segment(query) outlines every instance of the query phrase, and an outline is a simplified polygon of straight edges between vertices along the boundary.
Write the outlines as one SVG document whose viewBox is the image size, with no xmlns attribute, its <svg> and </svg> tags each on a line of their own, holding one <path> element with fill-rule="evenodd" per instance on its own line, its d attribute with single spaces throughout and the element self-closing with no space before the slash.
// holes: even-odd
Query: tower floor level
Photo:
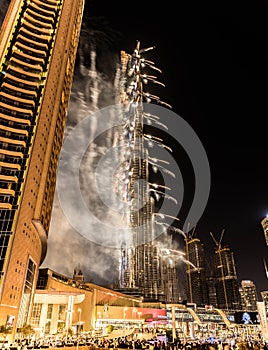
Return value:
<svg viewBox="0 0 268 350">
<path fill-rule="evenodd" d="M 11 0 L 10 4 L 0 31 L 0 325 L 5 325 L 11 329 L 9 337 L 14 338 L 16 329 L 29 322 L 39 266 L 45 257 L 56 179 L 58 160 L 62 144 L 79 37 L 84 6 L 84 0 Z"/>
</svg>

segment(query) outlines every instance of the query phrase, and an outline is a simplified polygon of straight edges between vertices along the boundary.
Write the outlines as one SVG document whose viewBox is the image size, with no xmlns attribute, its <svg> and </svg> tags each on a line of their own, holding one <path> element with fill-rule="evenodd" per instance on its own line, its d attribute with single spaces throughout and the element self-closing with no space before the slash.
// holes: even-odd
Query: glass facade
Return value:
<svg viewBox="0 0 268 350">
<path fill-rule="evenodd" d="M 25 324 L 27 324 L 28 317 L 28 313 L 30 309 L 30 304 L 32 300 L 34 289 L 34 279 L 36 268 L 36 264 L 30 259 L 29 259 L 25 282 L 24 287 L 23 294 L 21 299 L 21 303 L 19 313 L 17 327 L 21 327 Z"/>
<path fill-rule="evenodd" d="M 5 324 L 8 314 L 15 317 L 12 337 L 14 338 L 16 328 L 30 322 L 33 293 L 39 265 L 46 257 L 47 240 L 56 183 L 56 174 L 66 121 L 69 100 L 84 4 L 84 0 L 26 0 L 11 0 L 0 33 L 0 201 L 0 324 Z"/>
</svg>

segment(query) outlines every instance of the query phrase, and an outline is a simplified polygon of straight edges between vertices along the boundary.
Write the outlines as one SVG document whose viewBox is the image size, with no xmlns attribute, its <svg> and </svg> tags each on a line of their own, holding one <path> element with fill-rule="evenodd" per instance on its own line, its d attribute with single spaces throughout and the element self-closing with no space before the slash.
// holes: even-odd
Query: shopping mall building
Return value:
<svg viewBox="0 0 268 350">
<path fill-rule="evenodd" d="M 153 330 L 163 328 L 168 328 L 176 330 L 177 335 L 182 337 L 205 336 L 211 336 L 223 331 L 232 334 L 239 327 L 243 327 L 233 314 L 227 314 L 220 310 L 208 306 L 202 309 L 198 308 L 194 305 L 150 303 L 144 303 L 142 299 L 136 296 L 125 294 L 90 283 L 84 282 L 82 274 L 78 273 L 71 278 L 62 275 L 50 269 L 40 269 L 31 317 L 31 324 L 35 330 L 37 336 L 43 336 L 47 334 L 56 334 L 70 328 L 75 334 L 83 332 L 104 335 L 109 324 L 114 329 L 119 329 Z M 250 332 L 260 327 L 258 316 L 252 313 L 252 321 Z"/>
</svg>

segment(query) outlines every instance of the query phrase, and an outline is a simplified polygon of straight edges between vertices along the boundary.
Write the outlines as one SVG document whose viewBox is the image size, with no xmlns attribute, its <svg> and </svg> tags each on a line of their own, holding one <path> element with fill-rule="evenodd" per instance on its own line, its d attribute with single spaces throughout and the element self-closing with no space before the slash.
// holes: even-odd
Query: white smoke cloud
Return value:
<svg viewBox="0 0 268 350">
<path fill-rule="evenodd" d="M 56 190 L 54 201 L 49 234 L 47 255 L 41 267 L 47 267 L 71 277 L 75 267 L 80 266 L 86 280 L 102 284 L 109 284 L 113 282 L 117 279 L 116 272 L 118 269 L 119 254 L 118 249 L 101 246 L 87 239 L 75 230 L 62 211 L 58 195 Z M 77 124 L 90 115 L 90 130 L 87 131 L 93 135 L 97 127 L 98 121 L 95 112 L 101 106 L 107 106 L 114 103 L 114 94 L 113 75 L 116 71 L 116 64 L 112 77 L 107 77 L 96 70 L 96 53 L 92 50 L 90 53 L 90 66 L 88 69 L 84 64 L 84 58 L 80 55 L 80 65 L 76 68 L 68 112 L 66 134 L 66 138 Z M 87 205 L 94 213 L 96 217 L 104 217 L 108 220 L 120 220 L 120 217 L 109 216 L 109 207 L 105 213 L 103 205 L 95 189 L 95 167 L 98 162 L 99 157 L 111 146 L 111 135 L 106 135 L 90 144 L 82 160 L 80 167 L 80 178 L 81 190 L 84 199 Z M 94 234 L 105 237 L 106 232 L 94 232 L 95 228 L 93 223 L 87 229 Z M 103 173 L 103 186 L 109 188 L 108 177 Z M 90 137 L 91 136 L 84 131 L 83 134 L 77 135 L 78 139 Z M 67 183 L 63 186 L 72 186 Z"/>
<path fill-rule="evenodd" d="M 54 201 L 54 204 L 48 242 L 48 252 L 45 260 L 42 265 L 42 267 L 48 267 L 58 272 L 68 276 L 72 276 L 75 267 L 80 266 L 84 274 L 87 281 L 103 284 L 110 284 L 116 277 L 113 272 L 117 269 L 117 252 L 112 249 L 94 244 L 95 243 L 89 241 L 73 229 L 63 213 L 59 204 L 58 197 L 56 194 Z M 89 227 L 89 230 L 94 229 Z"/>
<path fill-rule="evenodd" d="M 121 235 L 109 231 L 109 225 L 97 225 L 95 218 L 109 224 L 113 228 L 124 227 L 124 218 L 120 209 L 120 200 L 112 197 L 111 170 L 116 171 L 116 165 L 110 160 L 98 168 L 101 159 L 107 159 L 103 156 L 113 148 L 116 132 L 112 127 L 100 127 L 107 122 L 98 111 L 115 105 L 116 90 L 114 82 L 118 81 L 118 62 L 112 53 L 106 55 L 106 60 L 114 63 L 112 71 L 108 76 L 97 69 L 98 56 L 94 48 L 86 45 L 87 51 L 79 50 L 79 62 L 74 77 L 68 113 L 66 135 L 66 141 L 71 140 L 69 147 L 64 147 L 60 157 L 65 169 L 61 167 L 58 173 L 57 186 L 61 192 L 69 192 L 63 197 L 67 200 L 63 201 L 56 191 L 49 235 L 47 256 L 41 267 L 48 267 L 58 272 L 71 276 L 78 265 L 84 274 L 86 280 L 103 285 L 107 285 L 116 282 L 120 271 L 120 242 L 126 242 L 129 238 L 126 231 Z M 195 175 L 196 185 L 195 195 L 189 216 L 193 226 L 201 215 L 207 200 L 209 189 L 209 168 L 207 162 L 206 155 L 196 134 L 183 119 L 166 109 L 150 103 L 147 115 L 157 115 L 167 123 L 169 132 L 175 139 L 179 140 L 192 162 Z M 181 172 L 176 160 L 171 157 L 169 147 L 159 147 L 158 137 L 154 140 L 151 136 L 148 141 L 150 159 L 153 169 L 161 173 L 166 188 L 172 189 L 172 195 L 165 193 L 161 209 L 161 215 L 156 216 L 156 224 L 155 233 L 159 228 L 158 236 L 168 228 L 167 219 L 171 223 L 177 215 L 183 200 L 183 181 Z M 93 215 L 91 222 L 83 211 L 75 210 L 78 206 L 77 195 Z M 175 264 L 184 265 L 186 261 L 182 255 L 175 253 L 170 261 Z M 76 172 L 79 167 L 79 186 L 75 187 L 71 179 L 70 173 Z M 159 244 L 168 249 L 173 242 L 166 243 L 166 239 L 162 234 L 158 240 Z M 162 189 L 151 188 L 150 192 L 155 193 L 156 200 L 163 195 Z M 171 170 L 161 163 L 164 158 Z M 96 175 L 98 178 L 101 192 L 96 184 Z M 111 238 L 116 241 L 114 245 L 109 242 L 105 244 Z M 183 231 L 176 231 L 177 235 L 183 236 Z M 116 118 L 111 111 L 109 117 Z M 117 210 L 113 210 L 113 204 L 117 205 Z M 70 188 L 78 190 L 71 193 Z M 180 251 L 179 246 L 172 248 Z M 69 137 L 75 134 L 77 144 L 75 138 Z M 73 223 L 79 221 L 79 226 Z M 67 211 L 68 219 L 64 216 Z M 83 157 L 78 159 L 84 151 Z M 98 136 L 95 140 L 96 130 Z M 70 152 L 72 157 L 67 157 Z M 79 148 L 81 144 L 83 152 Z"/>
</svg>

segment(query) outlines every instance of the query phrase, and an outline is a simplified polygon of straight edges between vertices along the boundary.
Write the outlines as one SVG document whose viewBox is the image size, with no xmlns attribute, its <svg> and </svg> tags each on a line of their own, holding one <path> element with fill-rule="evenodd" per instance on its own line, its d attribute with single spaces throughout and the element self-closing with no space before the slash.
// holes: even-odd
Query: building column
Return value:
<svg viewBox="0 0 268 350">
<path fill-rule="evenodd" d="M 96 326 L 96 291 L 94 287 L 92 294 L 92 298 L 91 313 L 91 318 L 90 325 L 93 331 L 95 330 Z"/>
<path fill-rule="evenodd" d="M 55 304 L 53 306 L 51 320 L 51 327 L 50 332 L 53 334 L 57 333 L 58 329 L 58 317 L 59 309 L 59 305 Z"/>
<path fill-rule="evenodd" d="M 172 338 L 173 342 L 175 341 L 176 337 L 176 320 L 175 311 L 175 307 L 173 306 L 171 307 L 172 315 Z"/>
<path fill-rule="evenodd" d="M 48 304 L 46 303 L 44 304 L 42 304 L 41 312 L 40 317 L 40 321 L 39 326 L 42 330 L 41 332 L 41 336 L 43 336 L 45 331 L 45 325 L 47 320 L 47 316 Z"/>
<path fill-rule="evenodd" d="M 68 333 L 68 329 L 72 328 L 72 314 L 73 310 L 74 298 L 71 294 L 68 298 L 67 314 L 66 321 L 66 329 Z"/>
</svg>

